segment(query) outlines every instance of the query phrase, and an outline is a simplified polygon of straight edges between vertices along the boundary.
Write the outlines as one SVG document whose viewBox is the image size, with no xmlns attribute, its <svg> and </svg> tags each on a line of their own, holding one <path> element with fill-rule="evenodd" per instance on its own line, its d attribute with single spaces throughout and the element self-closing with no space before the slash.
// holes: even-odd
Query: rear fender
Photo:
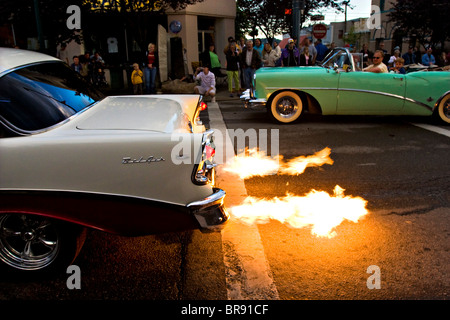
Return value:
<svg viewBox="0 0 450 320">
<path fill-rule="evenodd" d="M 0 214 L 12 213 L 38 215 L 52 218 L 111 233 L 129 236 L 136 236 L 189 230 L 199 228 L 199 225 L 186 207 L 152 200 L 112 195 L 51 191 L 2 191 L 0 195 Z"/>
</svg>

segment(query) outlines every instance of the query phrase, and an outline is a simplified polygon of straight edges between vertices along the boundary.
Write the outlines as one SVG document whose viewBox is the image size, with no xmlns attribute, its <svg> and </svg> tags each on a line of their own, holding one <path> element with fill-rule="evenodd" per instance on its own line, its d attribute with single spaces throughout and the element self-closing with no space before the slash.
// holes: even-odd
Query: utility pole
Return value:
<svg viewBox="0 0 450 320">
<path fill-rule="evenodd" d="M 304 0 L 293 0 L 292 16 L 293 18 L 293 37 L 297 37 L 297 39 L 300 39 L 300 29 L 302 21 L 302 16 L 304 12 L 305 4 Z"/>
<path fill-rule="evenodd" d="M 40 16 L 39 5 L 39 0 L 34 0 L 34 7 L 36 23 L 38 36 L 39 46 L 39 51 L 41 51 L 41 52 L 45 50 L 45 45 L 43 36 L 42 25 Z"/>
<path fill-rule="evenodd" d="M 347 8 L 350 1 L 348 0 L 342 3 L 345 5 L 345 19 L 344 30 L 344 34 L 348 33 L 347 32 Z"/>
</svg>

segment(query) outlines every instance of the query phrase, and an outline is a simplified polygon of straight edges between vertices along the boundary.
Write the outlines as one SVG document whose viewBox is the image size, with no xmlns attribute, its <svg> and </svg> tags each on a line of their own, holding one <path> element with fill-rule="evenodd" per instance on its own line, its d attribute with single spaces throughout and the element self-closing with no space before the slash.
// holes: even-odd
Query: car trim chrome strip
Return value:
<svg viewBox="0 0 450 320">
<path fill-rule="evenodd" d="M 384 92 L 367 90 L 362 89 L 340 88 L 313 87 L 293 87 L 289 88 L 273 87 L 268 87 L 265 89 L 272 90 L 281 90 L 279 89 L 286 90 L 327 90 L 344 91 L 359 92 L 373 94 L 386 96 L 398 99 L 400 99 L 413 103 L 425 108 L 430 111 L 431 111 L 436 107 L 432 107 L 422 102 L 409 98 L 394 94 Z"/>
<path fill-rule="evenodd" d="M 358 92 L 373 94 L 381 95 L 395 98 L 404 100 L 403 99 L 405 98 L 403 96 L 389 93 L 376 91 L 359 89 L 343 88 L 341 88 L 337 90 L 339 91 L 343 91 Z"/>
<path fill-rule="evenodd" d="M 207 207 L 211 206 L 220 202 L 221 203 L 226 194 L 227 193 L 223 190 L 218 188 L 214 188 L 214 193 L 208 196 L 201 200 L 192 202 L 188 204 L 187 203 L 187 207 L 196 210 Z"/>
<path fill-rule="evenodd" d="M 430 107 L 430 106 L 423 103 L 419 101 L 409 98 L 405 98 L 405 101 L 411 102 L 425 108 L 430 111 L 433 111 L 434 107 Z"/>
<path fill-rule="evenodd" d="M 344 88 L 340 89 L 337 90 L 341 91 L 344 91 L 361 92 L 365 93 L 381 95 L 391 97 L 398 99 L 399 99 L 413 103 L 425 108 L 430 111 L 433 109 L 433 108 L 426 104 L 416 100 L 399 95 L 383 92 L 367 90 L 357 89 L 353 89 Z"/>
<path fill-rule="evenodd" d="M 336 88 L 316 87 L 291 87 L 287 88 L 281 87 L 266 87 L 266 89 L 271 90 L 308 90 L 339 90 Z"/>
</svg>

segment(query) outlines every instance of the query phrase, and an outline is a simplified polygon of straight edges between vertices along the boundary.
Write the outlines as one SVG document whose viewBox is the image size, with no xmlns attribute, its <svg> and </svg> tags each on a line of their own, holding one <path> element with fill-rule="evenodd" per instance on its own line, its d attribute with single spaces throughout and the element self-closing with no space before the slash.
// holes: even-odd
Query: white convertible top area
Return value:
<svg viewBox="0 0 450 320">
<path fill-rule="evenodd" d="M 76 127 L 81 130 L 137 130 L 152 131 L 168 133 L 187 128 L 187 119 L 180 104 L 176 101 L 155 96 L 135 96 L 131 97 L 125 96 L 115 96 L 106 98 L 76 118 Z"/>
</svg>

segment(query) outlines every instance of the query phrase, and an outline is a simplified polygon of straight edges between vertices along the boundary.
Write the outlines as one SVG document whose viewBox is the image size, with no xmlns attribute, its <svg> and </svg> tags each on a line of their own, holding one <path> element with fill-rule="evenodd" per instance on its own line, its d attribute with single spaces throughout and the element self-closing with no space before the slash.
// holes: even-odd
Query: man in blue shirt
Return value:
<svg viewBox="0 0 450 320">
<path fill-rule="evenodd" d="M 257 39 L 256 38 L 255 43 L 253 47 L 256 51 L 258 51 L 260 57 L 262 57 L 262 53 L 264 48 L 264 45 L 262 43 L 260 39 Z M 263 64 L 261 61 L 261 66 L 263 66 Z"/>
<path fill-rule="evenodd" d="M 416 60 L 416 57 L 413 51 L 414 47 L 413 46 L 409 46 L 408 52 L 403 55 L 402 57 L 405 61 L 404 65 L 414 64 Z"/>
<path fill-rule="evenodd" d="M 317 39 L 315 47 L 317 51 L 317 56 L 316 61 L 318 62 L 322 61 L 325 57 L 325 54 L 328 49 L 324 44 L 323 44 L 321 39 Z"/>
<path fill-rule="evenodd" d="M 422 57 L 422 64 L 426 66 L 428 66 L 435 65 L 436 63 L 435 57 L 432 54 L 432 49 L 430 45 L 427 49 L 427 51 Z"/>
</svg>

